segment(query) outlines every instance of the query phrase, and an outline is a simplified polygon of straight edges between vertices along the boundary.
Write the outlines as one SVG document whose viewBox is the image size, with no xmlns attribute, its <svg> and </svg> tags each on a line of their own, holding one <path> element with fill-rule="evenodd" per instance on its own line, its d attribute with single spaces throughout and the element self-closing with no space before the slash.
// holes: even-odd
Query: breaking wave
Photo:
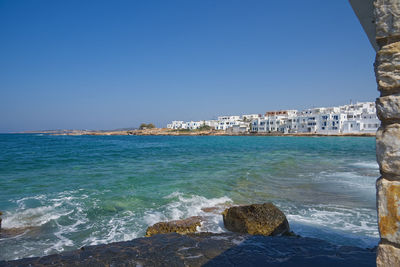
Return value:
<svg viewBox="0 0 400 267">
<path fill-rule="evenodd" d="M 378 163 L 376 162 L 356 162 L 358 163 L 354 163 L 350 165 L 360 168 L 363 168 L 374 169 L 378 170 L 379 168 Z"/>
<path fill-rule="evenodd" d="M 220 232 L 224 231 L 221 213 L 228 203 L 233 202 L 227 197 L 209 199 L 196 195 L 188 195 L 178 192 L 173 193 L 164 197 L 169 203 L 154 209 L 146 209 L 143 213 L 127 210 L 109 215 L 101 213 L 108 213 L 103 209 L 100 201 L 96 194 L 89 196 L 78 191 L 68 191 L 56 195 L 52 198 L 41 195 L 23 198 L 15 201 L 18 207 L 13 212 L 7 211 L 3 216 L 3 229 L 19 229 L 24 228 L 29 229 L 17 237 L 21 242 L 17 243 L 10 238 L 0 239 L 1 244 L 5 249 L 0 251 L 0 258 L 8 260 L 26 257 L 47 255 L 85 246 L 121 241 L 126 241 L 143 236 L 147 227 L 161 221 L 176 220 L 194 216 L 202 216 L 205 220 L 198 231 Z M 214 208 L 212 212 L 206 212 L 201 209 L 210 207 Z M 40 229 L 33 234 L 29 232 L 31 228 Z M 38 207 L 30 207 L 34 205 Z"/>
<path fill-rule="evenodd" d="M 362 247 L 372 247 L 376 245 L 379 237 L 377 222 L 376 211 L 363 208 L 348 208 L 330 205 L 314 205 L 310 206 L 286 206 L 282 207 L 294 232 L 304 236 L 320 238 L 325 235 L 329 237 L 330 242 L 342 245 L 349 243 L 350 238 L 352 244 Z"/>
<path fill-rule="evenodd" d="M 226 231 L 223 224 L 221 213 L 224 209 L 232 203 L 231 199 L 225 196 L 224 197 L 208 199 L 204 197 L 196 195 L 185 195 L 179 192 L 175 192 L 163 198 L 167 199 L 172 201 L 156 210 L 150 210 L 146 211 L 146 215 L 144 217 L 145 222 L 149 226 L 161 221 L 176 220 L 183 219 L 194 216 L 202 216 L 205 220 L 199 230 L 209 232 L 213 232 L 217 233 Z M 205 208 L 212 208 L 211 212 L 204 211 Z"/>
</svg>

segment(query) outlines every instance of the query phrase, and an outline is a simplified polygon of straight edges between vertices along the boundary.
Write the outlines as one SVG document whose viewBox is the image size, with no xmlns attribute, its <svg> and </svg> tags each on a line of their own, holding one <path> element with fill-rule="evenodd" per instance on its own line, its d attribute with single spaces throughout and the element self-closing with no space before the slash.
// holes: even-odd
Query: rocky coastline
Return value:
<svg viewBox="0 0 400 267">
<path fill-rule="evenodd" d="M 148 136 L 291 136 L 314 137 L 324 136 L 341 137 L 345 136 L 356 137 L 374 137 L 377 135 L 374 133 L 363 133 L 355 134 L 357 133 L 345 134 L 333 134 L 325 135 L 327 134 L 307 133 L 288 133 L 286 134 L 278 132 L 264 133 L 254 133 L 250 132 L 240 133 L 234 133 L 226 131 L 220 130 L 173 130 L 165 128 L 151 128 L 153 129 L 133 130 L 115 130 L 105 131 L 83 130 L 62 130 L 40 131 L 36 131 L 24 132 L 22 133 L 46 134 L 53 135 L 76 136 L 88 135 L 89 136 L 114 136 L 125 135 Z"/>
<path fill-rule="evenodd" d="M 42 257 L 27 258 L 11 261 L 0 261 L 0 267 L 5 266 L 297 266 L 375 266 L 376 250 L 355 247 L 334 245 L 319 239 L 301 237 L 292 233 L 285 215 L 275 205 L 269 203 L 228 207 L 222 214 L 225 227 L 232 232 L 216 233 L 197 232 L 203 218 L 197 216 L 178 221 L 160 222 L 148 228 L 145 237 L 123 242 L 83 247 L 80 249 Z"/>
</svg>

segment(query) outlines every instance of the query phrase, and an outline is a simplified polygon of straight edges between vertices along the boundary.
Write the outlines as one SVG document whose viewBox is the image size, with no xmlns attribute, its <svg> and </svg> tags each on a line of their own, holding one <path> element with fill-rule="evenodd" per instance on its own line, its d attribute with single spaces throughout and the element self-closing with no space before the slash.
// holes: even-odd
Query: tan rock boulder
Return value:
<svg viewBox="0 0 400 267">
<path fill-rule="evenodd" d="M 400 266 L 400 249 L 397 248 L 393 246 L 384 244 L 380 244 L 378 248 L 377 258 L 376 261 L 377 267 L 383 267 Z"/>
<path fill-rule="evenodd" d="M 400 181 L 392 181 L 382 178 L 377 180 L 376 188 L 377 186 L 377 206 L 378 214 L 379 230 L 381 238 L 389 241 L 395 243 L 400 244 L 400 212 L 398 208 L 398 201 L 400 198 Z"/>
<path fill-rule="evenodd" d="M 198 216 L 194 216 L 186 219 L 166 222 L 161 222 L 157 223 L 152 226 L 148 227 L 146 231 L 146 237 L 149 237 L 156 234 L 160 234 L 173 233 L 173 232 L 181 234 L 195 233 L 197 231 L 197 227 L 202 225 L 201 224 L 202 218 Z"/>
<path fill-rule="evenodd" d="M 237 206 L 226 209 L 223 213 L 223 218 L 225 227 L 232 232 L 247 233 L 253 235 L 262 235 L 271 236 L 285 234 L 290 232 L 289 224 L 284 213 L 271 203 L 266 203 L 262 204 L 255 204 L 244 206 Z"/>
<path fill-rule="evenodd" d="M 396 36 L 400 35 L 400 4 L 398 0 L 374 0 L 375 11 L 375 15 L 376 35 L 377 39 L 383 38 L 385 37 Z"/>
<path fill-rule="evenodd" d="M 389 125 L 385 127 L 380 127 L 376 135 L 376 147 L 377 159 L 382 173 L 394 175 L 400 175 L 400 123 L 395 123 Z"/>
<path fill-rule="evenodd" d="M 389 120 L 399 120 L 400 118 L 400 96 L 398 95 L 388 95 L 390 96 L 381 97 L 376 100 L 376 104 L 377 114 L 381 121 Z"/>
<path fill-rule="evenodd" d="M 386 96 L 395 93 L 399 93 L 400 79 L 400 42 L 396 42 L 391 44 L 383 46 L 381 50 L 377 53 L 375 65 L 375 71 L 377 82 L 379 87 L 378 89 L 382 92 L 382 96 Z"/>
</svg>

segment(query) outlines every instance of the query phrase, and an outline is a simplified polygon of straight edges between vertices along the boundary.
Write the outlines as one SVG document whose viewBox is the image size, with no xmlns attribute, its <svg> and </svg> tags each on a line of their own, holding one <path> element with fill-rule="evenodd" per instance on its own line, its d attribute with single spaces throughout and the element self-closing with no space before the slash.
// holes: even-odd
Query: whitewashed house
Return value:
<svg viewBox="0 0 400 267">
<path fill-rule="evenodd" d="M 204 125 L 204 122 L 202 121 L 191 121 L 186 123 L 187 127 L 184 129 L 195 130 L 199 128 Z"/>
<path fill-rule="evenodd" d="M 251 124 L 251 132 L 280 132 L 284 133 L 293 132 L 293 130 L 297 125 L 295 118 L 296 114 L 297 114 L 297 110 L 284 110 L 280 111 L 274 111 L 266 112 L 264 117 L 260 118 L 254 119 Z"/>
<path fill-rule="evenodd" d="M 300 112 L 297 118 L 297 133 L 309 133 L 332 134 L 337 134 L 343 131 L 342 130 L 343 124 L 347 117 L 346 113 L 343 112 L 340 107 L 331 107 L 327 108 L 316 108 L 304 110 Z"/>
<path fill-rule="evenodd" d="M 270 132 L 293 133 L 309 133 L 328 134 L 351 133 L 374 133 L 380 125 L 379 119 L 377 118 L 375 105 L 372 101 L 359 103 L 335 107 L 327 107 L 307 109 L 300 112 L 293 110 L 272 111 L 266 112 L 264 117 L 253 119 L 251 125 L 251 132 Z"/>
<path fill-rule="evenodd" d="M 170 129 L 176 130 L 183 129 L 188 129 L 193 130 L 197 129 L 203 125 L 204 125 L 204 122 L 202 121 L 192 121 L 188 122 L 180 121 L 172 121 L 171 124 L 167 124 L 167 128 Z"/>
<path fill-rule="evenodd" d="M 167 124 L 167 128 L 170 129 L 176 130 L 177 129 L 186 129 L 182 127 L 186 127 L 186 124 L 182 121 L 172 121 L 171 124 Z"/>
<path fill-rule="evenodd" d="M 283 110 L 266 112 L 264 116 L 256 114 L 251 114 L 239 116 L 221 116 L 216 120 L 192 121 L 188 122 L 178 121 L 173 121 L 166 126 L 170 129 L 187 129 L 194 130 L 206 125 L 217 130 L 223 130 L 235 133 L 249 131 L 253 132 L 268 133 L 278 132 L 283 133 L 312 133 L 325 134 L 356 133 L 374 133 L 380 125 L 380 122 L 376 115 L 376 110 L 374 102 L 362 102 L 354 104 L 345 105 L 337 107 L 326 107 L 307 109 L 299 112 L 296 110 Z"/>
<path fill-rule="evenodd" d="M 249 122 L 262 116 L 259 114 L 246 114 L 248 115 L 243 115 L 241 116 L 241 120 L 245 122 Z"/>
<path fill-rule="evenodd" d="M 218 125 L 218 121 L 216 120 L 207 120 L 203 121 L 205 123 L 203 124 L 212 128 L 212 129 L 216 129 Z"/>
<path fill-rule="evenodd" d="M 234 125 L 239 125 L 240 121 L 240 116 L 222 116 L 218 117 L 218 124 L 216 128 L 216 130 L 227 130 L 227 128 L 231 127 Z"/>
<path fill-rule="evenodd" d="M 344 122 L 343 131 L 343 133 L 372 133 L 376 132 L 380 125 L 380 121 L 377 116 L 376 113 L 363 113 L 361 114 L 353 117 Z"/>
<path fill-rule="evenodd" d="M 227 133 L 235 133 L 239 134 L 240 133 L 244 133 L 249 132 L 250 128 L 250 123 L 248 122 L 239 122 L 239 124 L 231 126 L 232 127 L 227 128 Z"/>
</svg>

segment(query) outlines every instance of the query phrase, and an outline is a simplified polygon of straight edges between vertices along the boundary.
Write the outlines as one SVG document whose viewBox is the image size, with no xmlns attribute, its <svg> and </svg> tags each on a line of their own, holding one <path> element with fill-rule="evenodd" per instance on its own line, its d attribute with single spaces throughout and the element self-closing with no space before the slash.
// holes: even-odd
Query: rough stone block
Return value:
<svg viewBox="0 0 400 267">
<path fill-rule="evenodd" d="M 400 124 L 397 123 L 389 125 L 380 127 L 377 132 L 376 137 L 376 147 L 377 159 L 381 172 L 387 174 L 400 175 Z"/>
<path fill-rule="evenodd" d="M 379 90 L 383 93 L 383 95 L 391 94 L 394 92 L 400 92 L 400 42 L 396 42 L 391 44 L 383 46 L 381 50 L 379 50 L 376 56 L 375 67 L 375 72 Z"/>
<path fill-rule="evenodd" d="M 379 178 L 377 182 L 377 202 L 378 216 L 380 236 L 385 239 L 391 242 L 395 243 L 400 244 L 400 214 L 399 210 L 400 198 L 400 181 L 390 181 L 383 178 Z"/>
<path fill-rule="evenodd" d="M 376 35 L 377 38 L 382 38 L 396 35 L 400 35 L 400 1 L 396 0 L 375 0 L 375 13 Z"/>
<path fill-rule="evenodd" d="M 197 231 L 197 227 L 201 227 L 202 218 L 198 216 L 194 216 L 186 219 L 166 222 L 161 222 L 157 223 L 152 226 L 148 227 L 146 233 L 146 237 L 149 237 L 156 234 L 174 233 L 184 234 L 193 233 Z"/>
<path fill-rule="evenodd" d="M 376 101 L 377 114 L 381 121 L 388 120 L 396 120 L 394 119 L 400 120 L 400 95 L 391 95 L 389 96 L 381 97 L 376 100 Z"/>
<path fill-rule="evenodd" d="M 236 206 L 226 209 L 222 214 L 225 227 L 232 232 L 247 233 L 254 235 L 262 235 L 271 236 L 284 234 L 288 234 L 290 230 L 288 221 L 283 212 L 272 203 L 266 203 L 262 204 L 256 204 L 241 206 Z"/>
<path fill-rule="evenodd" d="M 390 245 L 384 244 L 380 244 L 378 247 L 377 256 L 377 260 L 376 262 L 378 267 L 387 267 L 400 266 L 400 249 L 397 248 Z"/>
</svg>

